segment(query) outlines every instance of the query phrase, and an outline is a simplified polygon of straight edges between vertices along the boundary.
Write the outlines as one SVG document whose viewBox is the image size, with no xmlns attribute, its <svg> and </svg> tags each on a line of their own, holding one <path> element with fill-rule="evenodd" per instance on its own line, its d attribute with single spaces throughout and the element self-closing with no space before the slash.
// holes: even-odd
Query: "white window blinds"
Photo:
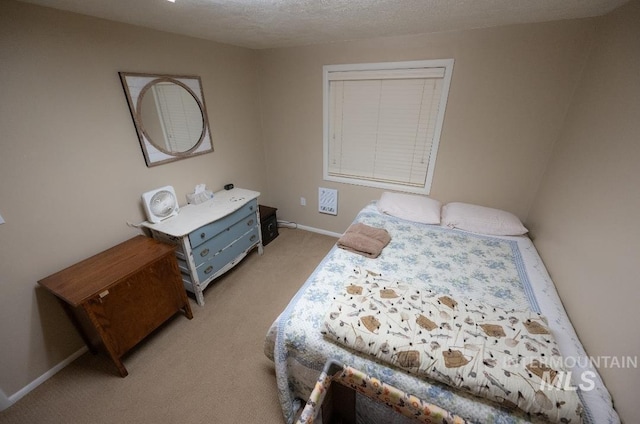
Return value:
<svg viewBox="0 0 640 424">
<path fill-rule="evenodd" d="M 162 130 L 165 136 L 166 144 L 165 148 L 169 151 L 178 152 L 185 152 L 192 148 L 202 135 L 203 125 L 202 113 L 197 103 L 191 94 L 182 87 L 173 83 L 156 83 L 152 87 Z"/>
<path fill-rule="evenodd" d="M 412 68 L 402 68 L 402 63 L 388 64 L 395 68 L 379 69 L 344 69 L 347 65 L 339 65 L 334 70 L 330 65 L 325 68 L 325 179 L 388 188 L 400 188 L 406 191 L 428 192 L 433 170 L 446 99 L 447 79 L 447 66 L 431 66 L 415 67 L 416 63 L 411 61 Z"/>
</svg>

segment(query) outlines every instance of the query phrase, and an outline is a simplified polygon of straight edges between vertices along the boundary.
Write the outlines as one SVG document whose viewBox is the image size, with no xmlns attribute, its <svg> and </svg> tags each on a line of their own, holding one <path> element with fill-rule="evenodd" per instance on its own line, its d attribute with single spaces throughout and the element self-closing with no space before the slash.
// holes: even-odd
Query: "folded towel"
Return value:
<svg viewBox="0 0 640 424">
<path fill-rule="evenodd" d="M 383 248 L 390 242 L 391 238 L 388 232 L 384 229 L 376 228 L 360 223 L 355 223 L 350 226 L 336 244 L 339 248 L 371 258 L 377 258 L 380 254 Z"/>
</svg>

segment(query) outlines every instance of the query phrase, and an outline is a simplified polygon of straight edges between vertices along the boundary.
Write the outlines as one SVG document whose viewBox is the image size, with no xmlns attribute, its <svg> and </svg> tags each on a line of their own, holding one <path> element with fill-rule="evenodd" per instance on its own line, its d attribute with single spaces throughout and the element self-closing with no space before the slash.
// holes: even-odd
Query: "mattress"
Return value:
<svg viewBox="0 0 640 424">
<path fill-rule="evenodd" d="M 271 326 L 265 341 L 265 353 L 275 364 L 278 393 L 285 421 L 292 424 L 296 413 L 311 393 L 327 360 L 332 359 L 348 365 L 472 422 L 531 423 L 546 422 L 542 418 L 503 408 L 495 403 L 452 388 L 444 384 L 419 377 L 327 340 L 322 334 L 324 317 L 335 296 L 344 286 L 346 276 L 356 269 L 363 269 L 410 284 L 414 282 L 429 286 L 440 293 L 476 299 L 493 306 L 508 309 L 529 309 L 546 317 L 571 376 L 570 387 L 576 389 L 584 407 L 584 423 L 619 423 L 611 398 L 596 369 L 591 364 L 571 324 L 550 278 L 531 240 L 525 236 L 511 237 L 486 236 L 442 227 L 411 222 L 380 213 L 374 201 L 361 210 L 354 221 L 388 230 L 392 240 L 377 259 L 370 259 L 334 246 Z"/>
</svg>

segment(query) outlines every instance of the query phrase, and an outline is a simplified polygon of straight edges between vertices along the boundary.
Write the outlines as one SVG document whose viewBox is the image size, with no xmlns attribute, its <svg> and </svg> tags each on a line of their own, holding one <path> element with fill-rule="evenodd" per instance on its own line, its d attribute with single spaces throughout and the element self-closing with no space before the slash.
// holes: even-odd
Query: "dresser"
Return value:
<svg viewBox="0 0 640 424">
<path fill-rule="evenodd" d="M 178 311 L 182 310 L 189 320 L 193 317 L 189 301 L 181 281 L 173 246 L 140 235 L 91 257 L 39 281 L 40 285 L 55 295 L 93 354 L 102 346 L 107 352 L 121 376 L 125 377 L 128 373 L 121 359 L 123 355 Z"/>
<path fill-rule="evenodd" d="M 176 246 L 176 256 L 185 289 L 194 294 L 198 305 L 204 305 L 203 291 L 212 281 L 232 268 L 257 246 L 259 255 L 263 253 L 259 211 L 257 200 L 259 192 L 238 188 L 216 192 L 213 198 L 197 205 L 191 204 L 181 207 L 178 215 L 156 224 L 146 222 L 142 225 L 149 230 L 153 238 Z"/>
</svg>

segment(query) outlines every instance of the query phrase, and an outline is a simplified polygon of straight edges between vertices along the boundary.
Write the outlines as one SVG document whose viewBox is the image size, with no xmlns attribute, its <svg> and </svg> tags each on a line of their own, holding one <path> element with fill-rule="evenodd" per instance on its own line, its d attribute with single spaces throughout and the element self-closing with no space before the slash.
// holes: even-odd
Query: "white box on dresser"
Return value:
<svg viewBox="0 0 640 424">
<path fill-rule="evenodd" d="M 254 247 L 258 247 L 258 254 L 263 254 L 258 203 L 259 192 L 238 188 L 216 192 L 213 198 L 198 205 L 191 204 L 181 207 L 178 215 L 156 224 L 145 222 L 143 225 L 150 230 L 152 237 L 177 246 L 176 254 L 185 289 L 194 294 L 199 305 L 204 305 L 203 290 L 215 279 L 233 267 L 249 253 Z"/>
</svg>

